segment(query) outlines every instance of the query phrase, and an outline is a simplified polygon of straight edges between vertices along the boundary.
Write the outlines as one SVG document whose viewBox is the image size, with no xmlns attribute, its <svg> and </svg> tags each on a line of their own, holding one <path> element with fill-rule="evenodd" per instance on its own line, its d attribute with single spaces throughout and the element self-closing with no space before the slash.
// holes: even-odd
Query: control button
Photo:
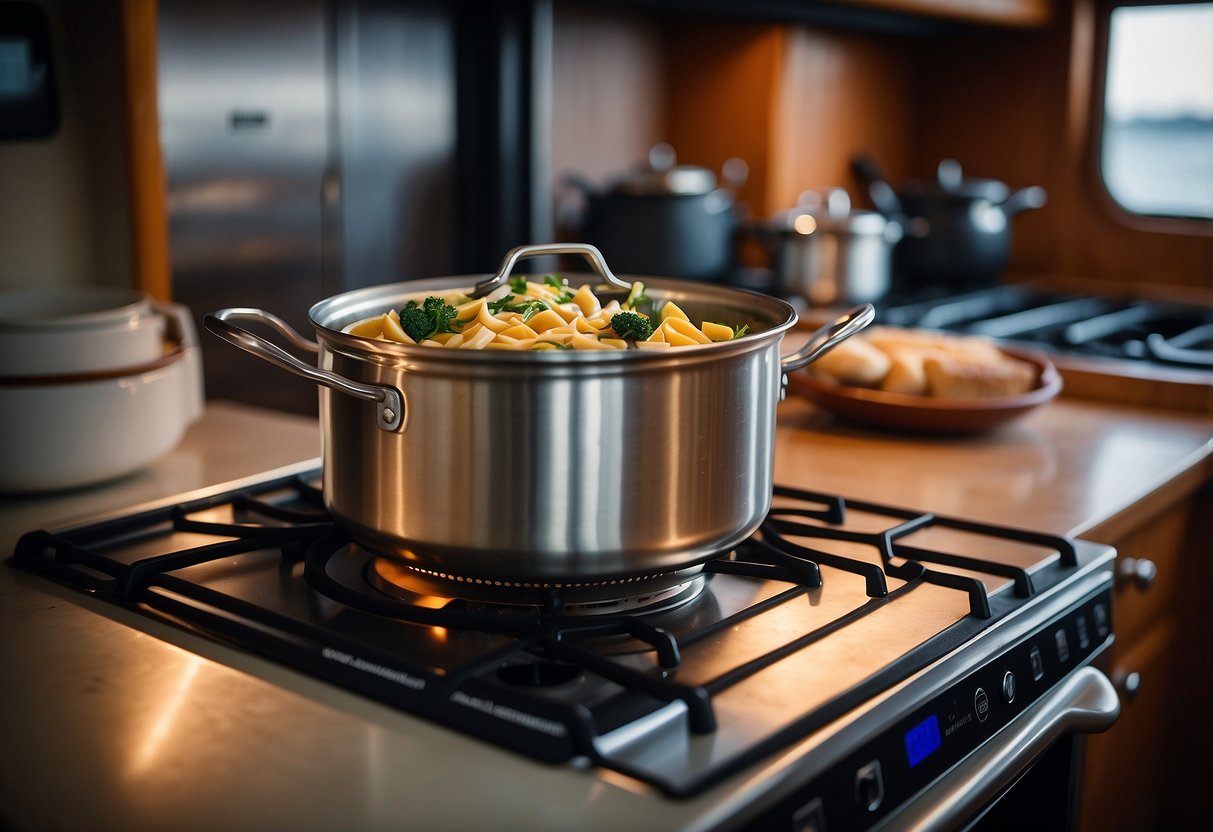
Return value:
<svg viewBox="0 0 1213 832">
<path fill-rule="evenodd" d="M 985 722 L 989 715 L 989 701 L 985 690 L 979 687 L 976 691 L 974 697 L 974 708 L 979 722 Z"/>
<path fill-rule="evenodd" d="M 824 810 L 821 798 L 816 798 L 796 811 L 792 818 L 792 832 L 827 832 Z"/>
<path fill-rule="evenodd" d="M 1004 698 L 1007 703 L 1013 702 L 1016 692 L 1016 681 L 1013 673 L 1009 670 L 1004 673 L 1002 684 L 1002 689 Z"/>
<path fill-rule="evenodd" d="M 883 781 L 879 761 L 873 761 L 858 770 L 855 779 L 855 795 L 857 803 L 869 812 L 875 812 L 880 806 L 883 801 L 884 795 Z"/>
<path fill-rule="evenodd" d="M 1069 650 L 1067 636 L 1064 629 L 1057 629 L 1054 634 L 1058 658 L 1063 664 L 1069 661 Z"/>
<path fill-rule="evenodd" d="M 1076 620 L 1078 637 L 1080 649 L 1085 650 L 1089 647 L 1090 643 L 1087 621 L 1085 615 L 1079 615 Z"/>
<path fill-rule="evenodd" d="M 1097 634 L 1101 639 L 1106 638 L 1109 632 L 1108 613 L 1106 606 L 1102 603 L 1097 603 L 1093 611 Z"/>
<path fill-rule="evenodd" d="M 1029 659 L 1030 657 L 1031 670 L 1034 681 L 1040 681 L 1044 675 L 1043 658 L 1038 646 L 1033 645 L 1030 650 Z"/>
</svg>

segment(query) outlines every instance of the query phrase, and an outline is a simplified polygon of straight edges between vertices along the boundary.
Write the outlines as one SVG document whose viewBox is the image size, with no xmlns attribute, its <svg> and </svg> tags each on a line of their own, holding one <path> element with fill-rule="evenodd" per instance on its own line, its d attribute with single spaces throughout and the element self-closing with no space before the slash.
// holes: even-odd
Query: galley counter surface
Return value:
<svg viewBox="0 0 1213 832">
<path fill-rule="evenodd" d="M 731 805 L 796 754 L 796 747 L 690 801 L 668 801 L 617 777 L 594 778 L 574 768 L 543 766 L 273 664 L 200 639 L 5 566 L 0 569 L 0 749 L 0 825 L 34 829 L 252 829 L 413 828 L 436 829 L 509 828 L 514 823 L 532 829 L 698 828 L 732 815 Z M 780 405 L 775 482 L 947 515 L 1101 539 L 1117 533 L 1154 502 L 1181 498 L 1212 477 L 1213 418 L 1059 399 L 996 433 L 960 439 L 923 438 L 849 427 L 792 395 Z M 0 547 L 8 554 L 21 534 L 314 459 L 320 452 L 319 432 L 311 420 L 214 402 L 178 449 L 142 473 L 107 486 L 41 499 L 0 498 Z"/>
</svg>

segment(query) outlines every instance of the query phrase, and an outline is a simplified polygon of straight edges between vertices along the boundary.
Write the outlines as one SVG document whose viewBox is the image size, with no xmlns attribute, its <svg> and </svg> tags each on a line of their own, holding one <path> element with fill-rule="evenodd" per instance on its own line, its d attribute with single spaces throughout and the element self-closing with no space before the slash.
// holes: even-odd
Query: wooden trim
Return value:
<svg viewBox="0 0 1213 832">
<path fill-rule="evenodd" d="M 848 0 L 849 3 L 900 13 L 1012 27 L 1040 27 L 1048 24 L 1052 18 L 1052 6 L 1050 0 Z"/>
<path fill-rule="evenodd" d="M 158 299 L 169 300 L 171 295 L 165 172 L 160 144 L 157 89 L 157 0 L 119 0 L 120 6 L 124 94 L 123 101 L 126 137 L 134 280 L 136 287 Z"/>
</svg>

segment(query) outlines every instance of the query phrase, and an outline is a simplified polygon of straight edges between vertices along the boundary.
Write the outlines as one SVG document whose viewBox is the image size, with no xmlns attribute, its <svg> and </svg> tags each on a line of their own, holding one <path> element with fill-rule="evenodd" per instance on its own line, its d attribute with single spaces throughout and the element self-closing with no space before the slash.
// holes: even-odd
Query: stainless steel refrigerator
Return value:
<svg viewBox="0 0 1213 832">
<path fill-rule="evenodd" d="M 488 254 L 509 245 L 544 238 L 547 220 L 530 209 L 538 184 L 542 108 L 532 90 L 544 90 L 542 3 L 491 4 L 349 0 L 225 0 L 203 3 L 161 0 L 158 35 L 161 133 L 168 183 L 173 293 L 197 314 L 227 306 L 256 306 L 275 312 L 308 335 L 307 308 L 326 296 L 362 286 L 491 267 Z M 316 390 L 220 342 L 200 328 L 208 395 L 305 413 L 316 411 Z M 491 218 L 520 216 L 512 226 Z"/>
</svg>

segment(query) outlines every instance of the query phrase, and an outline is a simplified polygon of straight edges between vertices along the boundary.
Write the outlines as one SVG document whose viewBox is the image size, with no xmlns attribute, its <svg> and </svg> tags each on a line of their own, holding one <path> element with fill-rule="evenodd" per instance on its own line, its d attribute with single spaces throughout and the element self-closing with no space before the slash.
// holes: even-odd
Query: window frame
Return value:
<svg viewBox="0 0 1213 832">
<path fill-rule="evenodd" d="M 1107 118 L 1105 110 L 1111 23 L 1111 16 L 1114 9 L 1125 7 L 1169 6 L 1182 5 L 1207 5 L 1211 0 L 1096 0 L 1089 109 L 1091 124 L 1087 154 L 1089 163 L 1084 166 L 1098 196 L 1098 202 L 1104 214 L 1122 226 L 1143 232 L 1205 236 L 1213 236 L 1213 218 L 1135 213 L 1120 203 L 1108 189 L 1103 170 L 1104 129 Z"/>
</svg>

